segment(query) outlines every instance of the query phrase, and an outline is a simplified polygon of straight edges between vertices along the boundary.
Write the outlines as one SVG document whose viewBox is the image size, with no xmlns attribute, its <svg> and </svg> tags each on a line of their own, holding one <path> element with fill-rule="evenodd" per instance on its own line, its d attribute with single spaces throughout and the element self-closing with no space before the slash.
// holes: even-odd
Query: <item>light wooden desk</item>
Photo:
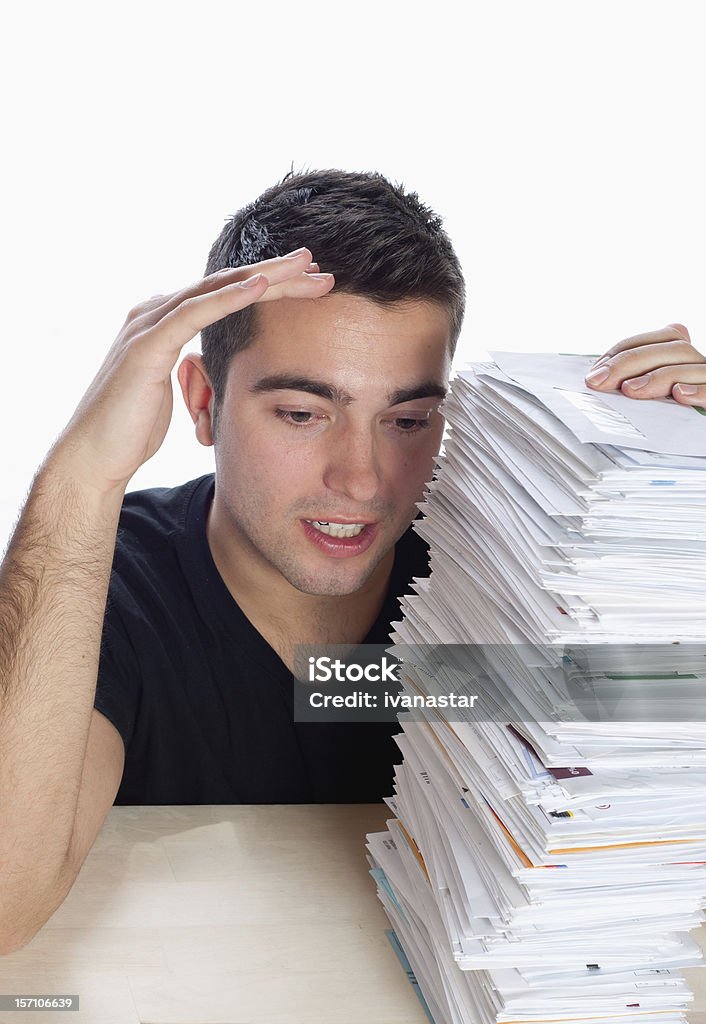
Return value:
<svg viewBox="0 0 706 1024">
<path fill-rule="evenodd" d="M 390 925 L 380 905 L 365 857 L 365 833 L 382 829 L 390 811 L 382 805 L 113 807 L 68 899 L 26 948 L 0 959 L 0 994 L 79 994 L 80 1012 L 32 1011 L 0 1012 L 0 1024 L 270 1024 L 429 1024 L 384 933 Z"/>
<path fill-rule="evenodd" d="M 0 958 L 0 994 L 79 994 L 80 1012 L 0 1012 L 0 1024 L 429 1024 L 384 934 L 389 923 L 377 899 L 364 854 L 364 834 L 382 829 L 390 811 L 382 805 L 277 806 L 116 807 L 111 811 L 69 897 L 29 945 L 17 953 Z M 706 970 L 685 972 L 697 994 L 691 1024 L 706 1024 Z"/>
</svg>

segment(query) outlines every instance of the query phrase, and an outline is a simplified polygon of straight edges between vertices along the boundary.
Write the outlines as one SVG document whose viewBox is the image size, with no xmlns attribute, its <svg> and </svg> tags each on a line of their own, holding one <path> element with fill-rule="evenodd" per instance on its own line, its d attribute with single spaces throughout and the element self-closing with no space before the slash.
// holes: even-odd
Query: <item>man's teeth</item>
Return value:
<svg viewBox="0 0 706 1024">
<path fill-rule="evenodd" d="M 360 534 L 364 528 L 364 524 L 342 524 L 320 521 L 312 521 L 312 525 L 320 532 L 332 536 L 340 538 L 351 538 Z"/>
</svg>

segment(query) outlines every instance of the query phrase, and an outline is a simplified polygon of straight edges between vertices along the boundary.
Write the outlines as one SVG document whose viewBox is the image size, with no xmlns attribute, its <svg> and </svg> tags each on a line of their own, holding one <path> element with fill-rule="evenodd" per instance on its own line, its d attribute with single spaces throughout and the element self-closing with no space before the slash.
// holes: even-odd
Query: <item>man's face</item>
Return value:
<svg viewBox="0 0 706 1024">
<path fill-rule="evenodd" d="M 233 358 L 229 371 L 216 444 L 217 496 L 231 535 L 264 567 L 276 569 L 292 586 L 309 595 L 347 595 L 360 589 L 413 520 L 426 483 L 431 479 L 443 432 L 443 419 L 437 408 L 450 374 L 448 315 L 436 304 L 416 301 L 383 308 L 362 297 L 333 293 L 316 300 L 286 299 L 257 305 L 257 340 Z M 345 531 L 315 523 L 349 524 Z"/>
</svg>

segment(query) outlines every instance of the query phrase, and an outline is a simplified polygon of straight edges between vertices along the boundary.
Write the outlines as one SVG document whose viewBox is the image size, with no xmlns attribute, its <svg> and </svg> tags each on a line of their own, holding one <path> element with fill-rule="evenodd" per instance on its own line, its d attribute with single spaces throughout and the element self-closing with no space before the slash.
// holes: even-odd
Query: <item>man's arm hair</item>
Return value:
<svg viewBox="0 0 706 1024">
<path fill-rule="evenodd" d="M 50 456 L 36 477 L 0 570 L 0 952 L 16 947 L 27 934 L 33 934 L 55 909 L 73 833 L 96 685 L 104 613 L 122 496 L 119 490 L 108 496 L 76 482 L 69 465 Z"/>
</svg>

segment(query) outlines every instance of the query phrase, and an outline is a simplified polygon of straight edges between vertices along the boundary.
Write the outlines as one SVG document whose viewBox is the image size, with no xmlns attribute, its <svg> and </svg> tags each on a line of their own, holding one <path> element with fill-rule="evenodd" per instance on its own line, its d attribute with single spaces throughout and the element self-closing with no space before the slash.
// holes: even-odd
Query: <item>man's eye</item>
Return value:
<svg viewBox="0 0 706 1024">
<path fill-rule="evenodd" d="M 415 433 L 419 430 L 427 428 L 430 424 L 428 418 L 419 419 L 415 418 L 397 417 L 394 421 L 396 428 L 402 433 Z"/>
<path fill-rule="evenodd" d="M 291 425 L 298 426 L 305 426 L 310 423 L 313 413 L 301 410 L 286 410 L 277 408 L 275 411 L 276 416 Z"/>
</svg>

